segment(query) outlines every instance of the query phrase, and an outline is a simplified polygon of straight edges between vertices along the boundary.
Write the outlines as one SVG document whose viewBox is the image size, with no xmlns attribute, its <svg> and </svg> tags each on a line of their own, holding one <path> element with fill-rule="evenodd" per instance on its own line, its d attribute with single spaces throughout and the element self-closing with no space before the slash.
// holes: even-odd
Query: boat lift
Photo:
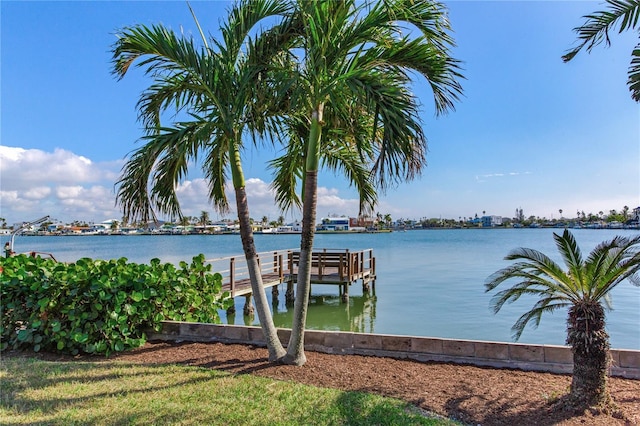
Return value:
<svg viewBox="0 0 640 426">
<path fill-rule="evenodd" d="M 24 222 L 15 230 L 11 234 L 10 240 L 5 246 L 5 254 L 7 257 L 14 253 L 14 243 L 15 237 L 31 227 L 42 223 L 50 219 L 49 215 L 40 218 L 29 222 Z M 35 257 L 36 254 L 46 254 L 54 260 L 56 259 L 49 253 L 41 253 L 32 251 L 27 253 Z"/>
</svg>

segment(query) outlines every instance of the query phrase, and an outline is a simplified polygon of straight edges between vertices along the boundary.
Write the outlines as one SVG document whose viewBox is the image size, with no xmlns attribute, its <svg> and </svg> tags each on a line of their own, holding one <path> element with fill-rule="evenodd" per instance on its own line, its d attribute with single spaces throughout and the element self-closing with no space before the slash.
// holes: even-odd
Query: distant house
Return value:
<svg viewBox="0 0 640 426">
<path fill-rule="evenodd" d="M 349 219 L 349 224 L 350 228 L 365 228 L 369 229 L 371 228 L 375 228 L 377 220 L 376 218 L 369 216 L 360 216 L 358 217 Z"/>
<path fill-rule="evenodd" d="M 640 223 L 640 206 L 635 208 L 634 207 L 631 217 L 631 221 L 635 223 Z"/>
<path fill-rule="evenodd" d="M 47 225 L 47 232 L 52 233 L 60 232 L 66 226 L 62 223 L 54 223 L 56 224 L 51 224 Z"/>
<path fill-rule="evenodd" d="M 346 231 L 350 230 L 350 218 L 342 216 L 344 217 L 334 217 L 322 218 L 321 224 L 316 227 L 317 231 Z"/>
<path fill-rule="evenodd" d="M 500 216 L 483 216 L 481 219 L 482 227 L 489 227 L 502 226 L 503 222 L 503 218 Z"/>
</svg>

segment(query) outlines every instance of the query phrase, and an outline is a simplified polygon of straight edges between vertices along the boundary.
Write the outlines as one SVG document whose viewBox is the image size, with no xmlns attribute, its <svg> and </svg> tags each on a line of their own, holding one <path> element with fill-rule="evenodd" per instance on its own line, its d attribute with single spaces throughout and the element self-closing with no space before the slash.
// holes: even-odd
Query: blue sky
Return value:
<svg viewBox="0 0 640 426">
<path fill-rule="evenodd" d="M 453 55 L 464 62 L 464 96 L 450 114 L 435 118 L 431 94 L 423 81 L 417 80 L 415 90 L 422 102 L 425 133 L 429 138 L 428 166 L 420 179 L 401 185 L 382 196 L 377 211 L 398 218 L 454 218 L 490 214 L 512 217 L 516 208 L 523 208 L 525 216 L 553 217 L 574 216 L 576 211 L 595 212 L 640 206 L 640 106 L 631 100 L 626 84 L 630 54 L 638 39 L 637 33 L 612 34 L 612 47 L 598 47 L 590 54 L 582 53 L 567 65 L 560 57 L 576 41 L 572 29 L 583 22 L 582 16 L 602 8 L 601 2 L 562 1 L 451 1 L 447 3 L 457 45 Z M 151 82 L 137 69 L 118 82 L 110 73 L 110 51 L 117 29 L 136 24 L 161 24 L 197 37 L 195 25 L 184 1 L 39 2 L 1 1 L 1 71 L 0 214 L 9 224 L 48 215 L 65 222 L 76 220 L 95 222 L 123 216 L 114 204 L 115 183 L 128 154 L 139 145 L 140 128 L 135 107 L 140 92 Z M 244 159 L 251 215 L 255 218 L 280 216 L 268 187 L 272 176 L 264 165 L 276 152 L 249 150 Z M 344 178 L 325 173 L 320 176 L 318 215 L 357 215 L 357 197 Z M 178 188 L 185 215 L 198 215 L 205 209 L 214 218 L 219 217 L 206 199 L 206 187 L 197 168 Z M 192 5 L 204 29 L 214 36 L 230 2 L 193 1 Z M 299 212 L 290 212 L 286 219 L 300 218 Z"/>
</svg>

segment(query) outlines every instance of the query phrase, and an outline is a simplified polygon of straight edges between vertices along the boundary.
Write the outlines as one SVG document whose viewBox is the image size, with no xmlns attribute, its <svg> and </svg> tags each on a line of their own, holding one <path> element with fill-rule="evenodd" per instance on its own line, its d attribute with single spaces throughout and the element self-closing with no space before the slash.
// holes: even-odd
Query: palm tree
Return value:
<svg viewBox="0 0 640 426">
<path fill-rule="evenodd" d="M 566 270 L 544 254 L 536 250 L 525 248 L 519 248 L 509 253 L 505 259 L 519 261 L 513 265 L 500 270 L 488 277 L 485 286 L 488 292 L 510 279 L 518 279 L 518 283 L 495 294 L 491 303 L 496 314 L 505 303 L 514 302 L 524 295 L 529 295 L 538 299 L 532 309 L 522 315 L 512 327 L 515 340 L 519 339 L 526 325 L 531 322 L 535 327 L 539 324 L 543 313 L 568 307 L 567 330 L 567 344 L 571 346 L 573 354 L 573 374 L 568 403 L 575 406 L 609 405 L 610 397 L 606 387 L 606 374 L 610 362 L 608 335 L 605 330 L 605 307 L 610 309 L 610 291 L 627 278 L 635 285 L 640 285 L 640 278 L 637 273 L 640 268 L 640 235 L 630 238 L 618 236 L 597 246 L 585 260 L 572 234 L 566 229 L 562 235 L 554 234 L 555 242 L 565 264 Z"/>
<path fill-rule="evenodd" d="M 593 47 L 604 42 L 607 47 L 611 44 L 609 33 L 617 28 L 619 33 L 630 29 L 635 30 L 638 26 L 640 14 L 640 0 L 606 0 L 609 10 L 598 11 L 593 14 L 583 16 L 586 20 L 584 24 L 574 29 L 578 36 L 579 44 L 562 56 L 563 61 L 567 62 L 574 58 L 584 46 L 589 53 Z M 627 83 L 632 97 L 636 102 L 640 102 L 640 42 L 632 50 L 632 57 L 628 73 L 628 79 Z"/>
<path fill-rule="evenodd" d="M 391 227 L 393 220 L 391 214 L 386 214 L 384 217 L 385 224 L 387 228 L 391 228 Z"/>
<path fill-rule="evenodd" d="M 269 359 L 275 360 L 283 356 L 285 352 L 277 336 L 263 286 L 250 221 L 241 156 L 244 134 L 250 131 L 269 137 L 271 126 L 259 91 L 265 87 L 260 80 L 267 59 L 273 55 L 272 48 L 279 45 L 267 36 L 257 37 L 251 33 L 261 20 L 286 13 L 290 5 L 276 0 L 243 0 L 230 9 L 227 21 L 221 26 L 221 40 L 212 40 L 215 50 L 209 47 L 197 21 L 204 47 L 198 47 L 192 39 L 187 39 L 160 25 L 149 27 L 142 25 L 126 28 L 117 34 L 118 40 L 113 47 L 113 72 L 122 79 L 133 63 L 144 67 L 155 82 L 142 94 L 138 103 L 139 113 L 145 128 L 145 145 L 135 151 L 124 167 L 118 186 L 117 200 L 127 217 L 155 218 L 155 210 L 173 216 L 182 216 L 175 190 L 176 183 L 186 175 L 189 161 L 203 158 L 202 166 L 209 185 L 209 197 L 218 211 L 229 211 L 225 190 L 229 168 L 234 189 L 242 242 L 259 319 L 269 348 Z M 162 112 L 175 107 L 176 116 L 186 118 L 166 126 L 161 123 Z"/>
<path fill-rule="evenodd" d="M 203 210 L 200 214 L 199 221 L 202 226 L 206 226 L 209 222 L 209 214 L 208 212 Z"/>
<path fill-rule="evenodd" d="M 293 117 L 296 124 L 309 129 L 301 147 L 303 166 L 299 177 L 302 182 L 302 228 L 299 271 L 292 332 L 284 362 L 300 365 L 306 361 L 303 348 L 304 331 L 310 284 L 310 267 L 316 218 L 318 170 L 328 142 L 338 140 L 333 137 L 325 138 L 322 134 L 346 128 L 331 129 L 331 124 L 337 122 L 346 123 L 359 106 L 370 120 L 368 137 L 348 138 L 343 150 L 361 158 L 361 165 L 371 161 L 369 178 L 360 182 L 365 189 L 375 179 L 382 189 L 393 183 L 418 176 L 425 163 L 426 139 L 423 135 L 417 111 L 417 101 L 408 88 L 410 80 L 408 70 L 424 76 L 433 91 L 437 114 L 450 110 L 461 92 L 458 62 L 450 57 L 449 49 L 454 43 L 448 33 L 450 29 L 444 6 L 436 2 L 425 0 L 401 0 L 365 2 L 325 0 L 312 2 L 299 0 L 286 28 L 300 42 L 292 46 L 291 55 L 299 54 L 296 67 L 290 72 L 288 98 L 293 112 L 303 114 Z M 406 23 L 415 27 L 415 38 L 404 34 Z M 375 199 L 375 193 L 364 194 L 366 199 Z M 341 167 L 340 163 L 334 163 L 333 167 Z"/>
</svg>

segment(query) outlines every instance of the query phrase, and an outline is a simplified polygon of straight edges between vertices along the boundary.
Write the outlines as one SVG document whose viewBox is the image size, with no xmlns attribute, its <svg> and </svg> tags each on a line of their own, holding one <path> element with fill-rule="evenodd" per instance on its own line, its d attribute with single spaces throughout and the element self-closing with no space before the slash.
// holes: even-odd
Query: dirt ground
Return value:
<svg viewBox="0 0 640 426">
<path fill-rule="evenodd" d="M 268 362 L 267 349 L 247 345 L 212 343 L 148 343 L 141 348 L 109 357 L 128 362 L 151 364 L 175 363 L 216 369 L 235 374 L 248 374 L 336 389 L 371 392 L 404 400 L 421 408 L 468 424 L 481 425 L 640 425 L 640 380 L 609 378 L 608 387 L 619 410 L 611 414 L 601 414 L 589 412 L 577 413 L 559 409 L 558 401 L 568 393 L 571 377 L 564 375 L 441 363 L 424 363 L 415 361 L 352 355 L 336 355 L 306 351 L 307 363 L 301 367 L 278 365 Z M 66 359 L 59 356 L 36 355 L 52 359 Z M 74 357 L 83 360 L 87 357 Z"/>
</svg>

